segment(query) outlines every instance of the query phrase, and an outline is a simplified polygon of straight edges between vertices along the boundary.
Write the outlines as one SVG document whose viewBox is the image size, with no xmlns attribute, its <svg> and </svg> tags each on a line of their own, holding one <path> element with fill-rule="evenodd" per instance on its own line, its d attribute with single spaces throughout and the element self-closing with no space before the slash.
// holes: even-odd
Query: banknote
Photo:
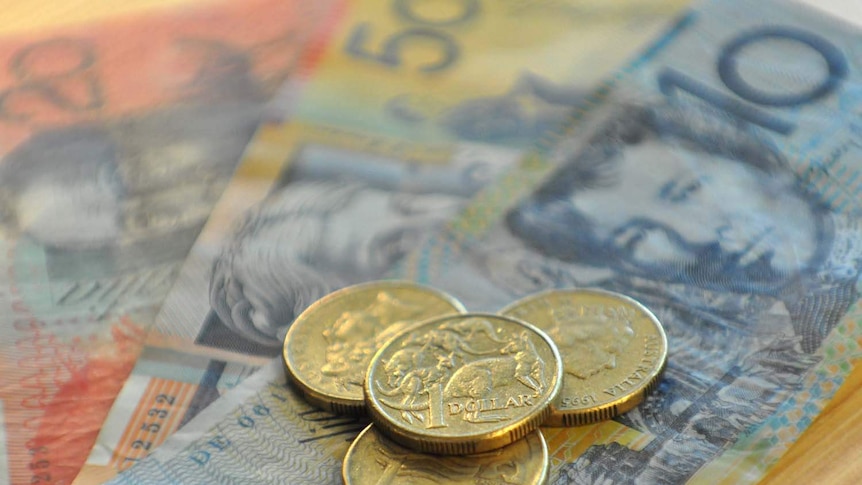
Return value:
<svg viewBox="0 0 862 485">
<path fill-rule="evenodd" d="M 743 483 L 756 481 L 820 412 L 859 357 L 859 281 L 862 259 L 859 105 L 860 33 L 852 27 L 792 3 L 735 1 L 700 4 L 652 48 L 599 89 L 591 110 L 573 115 L 571 127 L 550 136 L 514 170 L 478 197 L 445 231 L 423 243 L 395 273 L 450 291 L 470 308 L 494 310 L 523 295 L 548 288 L 571 286 L 599 287 L 634 296 L 657 314 L 667 330 L 670 348 L 665 378 L 645 403 L 608 426 L 625 425 L 649 442 L 640 448 L 598 439 L 579 457 L 556 467 L 551 483 L 613 482 L 676 483 L 685 481 Z M 613 349 L 596 348 L 590 358 L 597 372 L 614 365 Z"/>
<path fill-rule="evenodd" d="M 681 8 L 680 1 L 622 2 L 617 3 L 572 1 L 520 6 L 507 2 L 453 2 L 439 11 L 427 11 L 417 2 L 352 3 L 320 52 L 313 74 L 288 83 L 277 94 L 236 175 L 192 251 L 147 340 L 147 346 L 116 401 L 79 481 L 130 466 L 223 393 L 280 351 L 283 335 L 294 317 L 309 304 L 336 288 L 384 276 L 407 252 L 461 210 L 468 199 L 519 158 L 525 141 L 562 119 L 560 113 L 578 102 L 605 71 L 635 54 L 637 48 L 663 29 Z M 450 133 L 425 136 L 426 128 L 392 116 L 388 107 L 403 93 L 438 97 L 481 125 L 502 118 L 490 108 L 498 104 L 538 117 L 516 136 L 475 137 Z M 389 65 L 356 53 L 354 31 L 371 21 L 391 40 L 379 39 L 374 45 L 399 55 L 407 64 Z M 433 72 L 411 68 L 438 57 L 435 37 L 458 43 L 462 56 Z M 162 414 L 152 399 L 170 388 L 178 397 L 165 421 L 152 421 L 148 413 Z M 503 33 L 526 18 L 546 26 L 526 29 L 516 44 Z M 528 82 L 516 91 L 498 90 L 499 84 Z M 496 65 L 493 77 L 483 66 Z"/>
<path fill-rule="evenodd" d="M 290 1 L 256 0 L 241 5 L 221 1 L 154 11 L 150 13 L 0 38 L 0 319 L 0 391 L 3 449 L 0 483 L 69 483 L 83 464 L 105 416 L 140 351 L 147 328 L 178 271 L 181 262 L 234 169 L 259 120 L 263 103 L 289 74 L 305 67 L 302 46 L 319 41 L 330 3 L 318 1 L 313 7 Z"/>
<path fill-rule="evenodd" d="M 571 115 L 569 125 L 547 137 L 510 172 L 479 194 L 458 218 L 401 260 L 392 275 L 416 279 L 454 293 L 472 309 L 495 310 L 525 294 L 554 286 L 596 286 L 632 295 L 647 304 L 665 325 L 670 346 L 666 376 L 646 403 L 613 421 L 581 428 L 545 428 L 553 461 L 551 483 L 604 483 L 755 482 L 818 413 L 862 353 L 859 344 L 858 278 L 860 273 L 859 141 L 858 32 L 797 4 L 739 1 L 701 3 L 632 63 L 598 89 L 586 108 Z M 306 412 L 300 401 L 260 428 L 239 423 L 259 405 L 272 410 L 267 391 L 288 389 L 275 363 L 252 398 L 224 399 L 221 417 L 204 434 L 189 435 L 120 476 L 114 483 L 136 483 L 177 477 L 194 484 L 208 477 L 265 483 L 323 480 L 317 473 L 343 456 L 340 448 L 308 469 L 268 467 L 285 450 L 319 451 L 293 414 Z M 597 373 L 614 366 L 613 349 L 596 347 L 589 352 Z M 638 379 L 635 374 L 618 385 L 622 388 Z M 267 443 L 258 454 L 250 443 Z"/>
</svg>

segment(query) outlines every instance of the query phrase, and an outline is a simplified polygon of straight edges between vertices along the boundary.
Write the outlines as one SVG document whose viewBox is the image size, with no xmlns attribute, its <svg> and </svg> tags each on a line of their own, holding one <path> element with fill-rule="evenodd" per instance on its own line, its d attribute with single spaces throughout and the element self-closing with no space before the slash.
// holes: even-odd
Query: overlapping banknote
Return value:
<svg viewBox="0 0 862 485">
<path fill-rule="evenodd" d="M 552 455 L 551 483 L 601 483 L 755 482 L 822 410 L 860 355 L 858 289 L 862 251 L 859 198 L 859 106 L 860 34 L 853 28 L 794 3 L 743 0 L 699 3 L 632 62 L 598 88 L 559 130 L 553 130 L 440 232 L 430 234 L 387 275 L 414 279 L 451 292 L 473 310 L 496 310 L 513 299 L 545 287 L 598 286 L 634 296 L 655 312 L 667 330 L 670 349 L 664 380 L 642 406 L 612 421 L 590 427 L 545 429 Z M 315 411 L 298 398 L 275 363 L 220 401 L 154 454 L 119 477 L 113 483 L 247 481 L 265 483 L 337 480 L 339 459 L 360 423 Z M 266 328 L 262 313 L 285 307 L 259 295 L 228 288 L 218 297 L 225 282 L 277 281 L 253 276 L 244 265 L 213 285 L 215 307 L 225 300 L 247 328 Z M 613 349 L 595 348 L 593 353 L 613 366 Z M 274 253 L 276 245 L 260 245 L 258 254 Z M 244 165 L 251 171 L 258 160 L 249 158 Z"/>
<path fill-rule="evenodd" d="M 280 0 L 255 0 L 239 4 L 219 1 L 160 10 L 88 24 L 21 33 L 0 42 L 0 320 L 0 483 L 70 483 L 84 462 L 104 418 L 138 356 L 147 329 L 177 273 L 180 264 L 233 171 L 260 118 L 262 104 L 287 77 L 303 66 L 303 46 L 322 41 L 333 2 L 316 2 L 312 5 Z"/>
<path fill-rule="evenodd" d="M 124 385 L 77 483 L 93 483 L 134 464 L 202 409 L 280 352 L 283 335 L 293 318 L 312 302 L 338 287 L 385 276 L 410 250 L 462 210 L 472 195 L 515 163 L 544 129 L 557 124 L 601 79 L 662 31 L 681 10 L 683 2 L 662 0 L 646 2 L 577 1 L 530 5 L 518 2 L 448 2 L 443 10 L 429 10 L 419 2 L 354 2 L 348 6 L 311 73 L 279 92 L 244 161 L 188 257 L 129 380 Z M 516 26 L 520 32 L 517 41 L 509 34 Z"/>
</svg>

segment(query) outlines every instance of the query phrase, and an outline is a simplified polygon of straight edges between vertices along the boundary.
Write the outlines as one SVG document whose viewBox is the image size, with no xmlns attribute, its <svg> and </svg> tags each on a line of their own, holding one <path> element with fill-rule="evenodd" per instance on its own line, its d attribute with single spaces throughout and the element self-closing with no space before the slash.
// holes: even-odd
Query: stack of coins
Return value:
<svg viewBox="0 0 862 485">
<path fill-rule="evenodd" d="M 577 426 L 605 420 L 635 407 L 656 385 L 666 363 L 667 341 L 660 323 L 647 308 L 627 296 L 596 289 L 559 289 L 536 294 L 508 305 L 497 314 L 467 313 L 460 301 L 438 290 L 408 282 L 378 281 L 340 289 L 313 304 L 295 320 L 285 339 L 283 356 L 288 376 L 309 402 L 333 413 L 370 416 L 373 423 L 356 438 L 343 461 L 344 483 L 463 483 L 492 482 L 539 484 L 548 480 L 549 452 L 539 426 Z"/>
</svg>

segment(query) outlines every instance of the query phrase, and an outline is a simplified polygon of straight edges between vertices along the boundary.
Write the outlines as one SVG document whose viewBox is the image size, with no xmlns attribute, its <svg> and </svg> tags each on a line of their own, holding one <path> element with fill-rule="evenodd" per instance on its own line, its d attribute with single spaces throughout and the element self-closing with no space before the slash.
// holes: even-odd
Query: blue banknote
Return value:
<svg viewBox="0 0 862 485">
<path fill-rule="evenodd" d="M 599 287 L 631 295 L 651 308 L 667 328 L 670 348 L 667 371 L 657 391 L 643 405 L 615 421 L 648 437 L 648 443 L 638 448 L 611 441 L 593 443 L 582 456 L 555 469 L 553 483 L 590 483 L 604 479 L 623 482 L 668 483 L 719 476 L 759 477 L 821 410 L 859 355 L 857 315 L 862 248 L 859 195 L 862 146 L 859 33 L 851 27 L 787 2 L 705 2 L 680 19 L 673 29 L 599 89 L 564 129 L 546 136 L 538 148 L 497 184 L 480 194 L 459 218 L 408 258 L 398 274 L 451 291 L 471 309 L 493 311 L 522 296 L 548 288 L 578 286 Z"/>
</svg>

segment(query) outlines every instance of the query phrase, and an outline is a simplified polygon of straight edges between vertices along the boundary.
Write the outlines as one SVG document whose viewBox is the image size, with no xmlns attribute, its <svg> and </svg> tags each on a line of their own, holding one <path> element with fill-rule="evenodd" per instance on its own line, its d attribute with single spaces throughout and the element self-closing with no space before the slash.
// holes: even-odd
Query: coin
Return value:
<svg viewBox="0 0 862 485">
<path fill-rule="evenodd" d="M 387 342 L 372 359 L 365 382 L 365 395 L 372 421 L 390 438 L 402 445 L 421 452 L 443 454 L 473 454 L 502 447 L 517 440 L 537 428 L 550 413 L 549 405 L 560 388 L 562 368 L 560 357 L 551 339 L 536 327 L 513 318 L 490 314 L 463 314 L 438 318 L 410 327 Z"/>
<path fill-rule="evenodd" d="M 552 405 L 551 417 L 543 424 L 553 426 L 575 426 L 606 420 L 635 407 L 654 389 L 665 366 L 667 355 L 667 339 L 659 320 L 644 306 L 630 297 L 599 289 L 562 289 L 548 291 L 529 296 L 506 307 L 499 313 L 523 319 L 546 331 L 557 345 L 563 359 L 564 375 L 562 390 Z"/>
<path fill-rule="evenodd" d="M 534 485 L 546 483 L 549 465 L 548 447 L 540 430 L 533 431 L 520 440 L 501 448 L 479 454 L 463 456 L 447 456 L 417 453 L 390 440 L 372 424 L 365 428 L 350 446 L 344 459 L 342 471 L 343 481 L 347 485 L 382 484 L 436 484 L 471 485 L 476 483 Z"/>
<path fill-rule="evenodd" d="M 377 281 L 347 287 L 329 294 L 310 306 L 296 318 L 286 335 L 282 355 L 287 374 L 309 402 L 325 410 L 341 414 L 354 415 L 365 414 L 363 383 L 368 363 L 380 345 L 397 332 L 417 322 L 433 317 L 465 311 L 462 304 L 454 298 L 438 290 L 408 282 L 394 281 Z"/>
</svg>

